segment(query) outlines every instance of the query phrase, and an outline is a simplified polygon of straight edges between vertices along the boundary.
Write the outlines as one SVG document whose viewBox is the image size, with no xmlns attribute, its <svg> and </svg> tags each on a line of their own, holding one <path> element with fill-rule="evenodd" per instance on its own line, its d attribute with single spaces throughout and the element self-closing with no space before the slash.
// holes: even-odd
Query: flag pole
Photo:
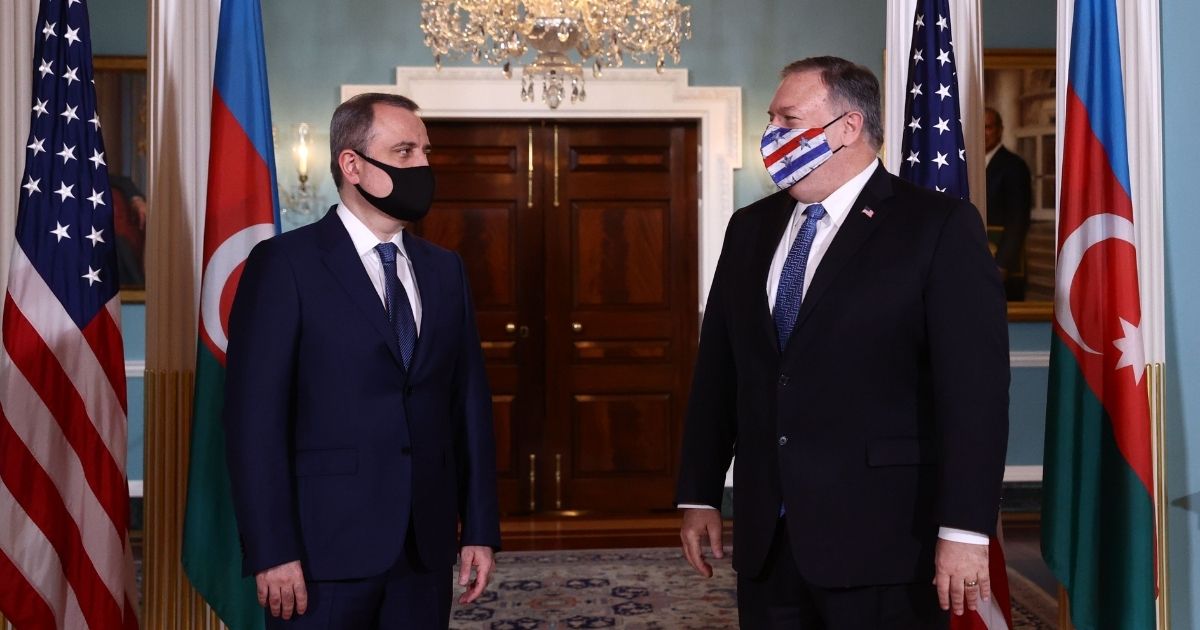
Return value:
<svg viewBox="0 0 1200 630">
<path fill-rule="evenodd" d="M 1152 363 L 1147 366 L 1147 389 L 1154 435 L 1155 495 L 1156 531 L 1158 544 L 1156 561 L 1157 577 L 1157 628 L 1163 630 L 1170 629 L 1169 585 L 1167 489 L 1165 403 L 1164 363 Z"/>
</svg>

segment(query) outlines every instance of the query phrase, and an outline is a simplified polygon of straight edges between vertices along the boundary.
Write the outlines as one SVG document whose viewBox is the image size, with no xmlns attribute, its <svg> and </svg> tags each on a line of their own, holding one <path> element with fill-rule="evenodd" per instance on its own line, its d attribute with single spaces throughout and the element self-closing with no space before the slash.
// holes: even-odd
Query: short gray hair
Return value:
<svg viewBox="0 0 1200 630">
<path fill-rule="evenodd" d="M 335 187 L 339 189 L 342 183 L 342 175 L 338 157 L 343 150 L 352 150 L 365 155 L 371 136 L 375 105 L 379 104 L 398 107 L 415 113 L 420 109 L 413 100 L 401 95 L 385 93 L 364 93 L 352 97 L 339 105 L 334 111 L 330 125 L 330 165 Z"/>
<path fill-rule="evenodd" d="M 830 56 L 821 56 L 802 59 L 789 64 L 781 71 L 781 78 L 786 78 L 791 74 L 816 71 L 820 73 L 821 79 L 828 89 L 832 98 L 849 110 L 861 111 L 864 119 L 864 128 L 873 147 L 877 150 L 882 146 L 883 134 L 880 89 L 878 80 L 870 69 L 842 58 Z"/>
</svg>

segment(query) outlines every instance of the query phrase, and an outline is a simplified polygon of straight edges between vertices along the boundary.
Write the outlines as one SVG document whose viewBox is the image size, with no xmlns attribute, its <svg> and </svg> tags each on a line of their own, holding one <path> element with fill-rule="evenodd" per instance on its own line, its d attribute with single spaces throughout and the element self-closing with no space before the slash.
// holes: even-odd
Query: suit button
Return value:
<svg viewBox="0 0 1200 630">
<path fill-rule="evenodd" d="M 785 374 L 781 374 L 778 379 L 779 386 L 788 386 L 790 381 L 790 377 Z"/>
<path fill-rule="evenodd" d="M 778 440 L 778 445 L 782 447 L 786 445 L 789 439 L 785 436 L 781 436 Z"/>
</svg>

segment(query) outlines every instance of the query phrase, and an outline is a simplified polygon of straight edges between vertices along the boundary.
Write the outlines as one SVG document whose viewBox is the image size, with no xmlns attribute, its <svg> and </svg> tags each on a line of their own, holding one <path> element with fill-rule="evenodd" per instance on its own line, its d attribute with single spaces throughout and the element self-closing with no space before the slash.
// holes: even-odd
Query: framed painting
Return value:
<svg viewBox="0 0 1200 630">
<path fill-rule="evenodd" d="M 145 57 L 95 56 L 94 62 L 97 111 L 101 122 L 112 195 L 121 297 L 124 302 L 144 302 L 146 218 L 150 211 L 146 197 L 146 163 L 148 135 L 147 100 L 147 65 Z"/>
</svg>

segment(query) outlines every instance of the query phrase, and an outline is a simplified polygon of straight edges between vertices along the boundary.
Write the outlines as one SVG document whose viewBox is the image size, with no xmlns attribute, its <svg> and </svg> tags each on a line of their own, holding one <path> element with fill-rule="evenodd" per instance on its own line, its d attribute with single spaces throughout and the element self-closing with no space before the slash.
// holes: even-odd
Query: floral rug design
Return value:
<svg viewBox="0 0 1200 630">
<path fill-rule="evenodd" d="M 685 563 L 678 548 L 652 548 L 574 551 L 508 552 L 497 555 L 498 575 L 487 592 L 473 605 L 453 607 L 451 627 L 457 630 L 548 630 L 620 628 L 630 630 L 689 630 L 737 628 L 735 576 L 730 565 L 730 554 L 723 560 L 714 561 L 715 576 L 706 581 Z M 1036 585 L 1010 570 L 1010 583 L 1014 600 L 1014 630 L 1049 630 L 1056 627 L 1057 603 Z"/>
</svg>

